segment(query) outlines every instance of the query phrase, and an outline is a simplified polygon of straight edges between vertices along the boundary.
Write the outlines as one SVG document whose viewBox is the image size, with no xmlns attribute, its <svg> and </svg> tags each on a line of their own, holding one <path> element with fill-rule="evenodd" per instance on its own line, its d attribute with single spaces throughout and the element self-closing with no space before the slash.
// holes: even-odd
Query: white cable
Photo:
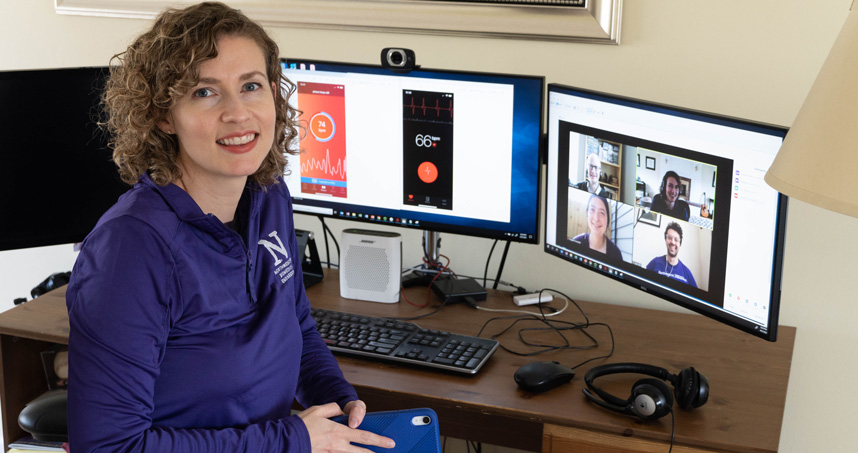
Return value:
<svg viewBox="0 0 858 453">
<path fill-rule="evenodd" d="M 538 317 L 550 317 L 559 315 L 567 309 L 569 305 L 569 300 L 563 296 L 565 303 L 564 307 L 556 312 L 547 314 L 539 313 L 526 310 L 499 309 L 493 309 L 482 307 L 478 305 L 475 307 L 479 310 L 487 311 L 492 312 L 504 312 L 518 314 L 529 314 Z"/>
</svg>

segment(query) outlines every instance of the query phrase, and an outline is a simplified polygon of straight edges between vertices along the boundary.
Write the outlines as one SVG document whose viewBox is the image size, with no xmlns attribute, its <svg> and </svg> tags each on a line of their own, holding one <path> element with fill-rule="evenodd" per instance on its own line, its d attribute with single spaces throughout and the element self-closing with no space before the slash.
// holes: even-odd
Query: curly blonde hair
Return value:
<svg viewBox="0 0 858 453">
<path fill-rule="evenodd" d="M 217 2 L 205 2 L 183 9 L 167 9 L 158 16 L 152 28 L 137 38 L 125 52 L 115 55 L 111 60 L 110 75 L 102 97 L 106 121 L 101 123 L 109 132 L 114 161 L 124 182 L 134 185 L 147 170 L 154 183 L 164 186 L 181 177 L 181 171 L 177 164 L 179 144 L 176 138 L 161 131 L 157 125 L 184 94 L 199 82 L 199 64 L 218 57 L 217 39 L 225 35 L 251 38 L 260 46 L 266 59 L 268 82 L 276 82 L 280 89 L 275 89 L 275 138 L 271 149 L 258 170 L 248 179 L 263 186 L 275 183 L 286 168 L 288 154 L 298 154 L 291 146 L 298 133 L 298 111 L 289 105 L 289 98 L 295 93 L 295 85 L 282 75 L 277 45 L 262 28 L 239 11 Z"/>
</svg>

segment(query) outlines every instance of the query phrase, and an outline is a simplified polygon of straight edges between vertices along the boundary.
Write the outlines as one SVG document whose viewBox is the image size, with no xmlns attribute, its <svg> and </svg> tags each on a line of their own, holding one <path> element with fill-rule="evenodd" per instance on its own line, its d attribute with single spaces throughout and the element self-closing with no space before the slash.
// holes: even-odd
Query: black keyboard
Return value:
<svg viewBox="0 0 858 453">
<path fill-rule="evenodd" d="M 416 324 L 388 318 L 359 315 L 322 309 L 313 308 L 310 313 L 316 321 L 318 330 L 331 351 L 347 355 L 352 355 L 377 360 L 390 361 L 468 374 L 476 374 L 498 348 L 498 342 L 494 340 L 420 328 Z"/>
</svg>

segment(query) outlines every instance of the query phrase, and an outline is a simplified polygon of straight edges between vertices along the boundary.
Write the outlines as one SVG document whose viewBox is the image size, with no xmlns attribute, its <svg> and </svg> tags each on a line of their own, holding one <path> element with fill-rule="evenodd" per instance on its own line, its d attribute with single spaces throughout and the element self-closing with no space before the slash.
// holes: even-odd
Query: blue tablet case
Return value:
<svg viewBox="0 0 858 453">
<path fill-rule="evenodd" d="M 397 444 L 392 450 L 373 446 L 359 445 L 376 453 L 442 453 L 437 414 L 430 408 L 418 408 L 405 410 L 367 413 L 358 429 L 372 432 L 393 439 Z M 340 423 L 347 424 L 347 416 L 341 416 L 331 419 Z"/>
</svg>

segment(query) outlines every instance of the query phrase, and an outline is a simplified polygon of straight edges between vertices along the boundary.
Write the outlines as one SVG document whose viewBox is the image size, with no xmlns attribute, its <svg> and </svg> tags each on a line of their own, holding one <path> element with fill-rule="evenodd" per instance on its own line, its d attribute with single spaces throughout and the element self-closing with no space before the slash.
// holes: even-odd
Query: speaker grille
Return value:
<svg viewBox="0 0 858 453">
<path fill-rule="evenodd" d="M 344 261 L 348 263 L 344 268 L 347 286 L 353 289 L 381 292 L 387 291 L 390 280 L 390 263 L 384 249 L 364 246 L 351 246 L 347 249 Z"/>
</svg>

